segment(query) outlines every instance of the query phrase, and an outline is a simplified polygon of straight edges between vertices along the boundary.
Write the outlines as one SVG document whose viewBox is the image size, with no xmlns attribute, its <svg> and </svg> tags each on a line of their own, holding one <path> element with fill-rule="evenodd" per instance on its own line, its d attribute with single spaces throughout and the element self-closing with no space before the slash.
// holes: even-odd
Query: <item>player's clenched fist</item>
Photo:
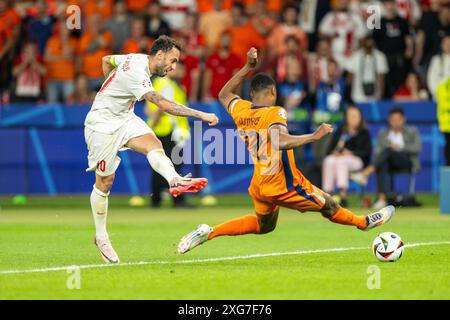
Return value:
<svg viewBox="0 0 450 320">
<path fill-rule="evenodd" d="M 253 47 L 248 51 L 247 56 L 247 66 L 251 68 L 255 68 L 258 62 L 257 51 L 257 49 Z"/>
<path fill-rule="evenodd" d="M 332 133 L 333 131 L 333 127 L 329 124 L 323 123 L 317 128 L 313 135 L 314 135 L 315 140 L 319 140 L 323 138 L 325 136 Z"/>
<path fill-rule="evenodd" d="M 203 113 L 201 117 L 202 120 L 206 122 L 208 122 L 209 126 L 216 126 L 219 121 L 218 117 L 213 113 Z"/>
</svg>

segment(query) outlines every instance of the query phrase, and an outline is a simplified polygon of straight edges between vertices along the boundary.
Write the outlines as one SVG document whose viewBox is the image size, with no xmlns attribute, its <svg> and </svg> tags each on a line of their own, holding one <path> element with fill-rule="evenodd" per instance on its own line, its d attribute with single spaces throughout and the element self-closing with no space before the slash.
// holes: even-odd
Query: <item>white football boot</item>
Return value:
<svg viewBox="0 0 450 320">
<path fill-rule="evenodd" d="M 382 225 L 386 223 L 391 219 L 395 212 L 395 207 L 391 205 L 389 205 L 373 213 L 369 214 L 366 216 L 367 226 L 364 230 L 364 231 L 368 231 L 374 228 Z"/>
<path fill-rule="evenodd" d="M 101 254 L 103 260 L 107 263 L 115 264 L 120 262 L 120 260 L 117 254 L 113 248 L 109 239 L 100 239 L 96 237 L 94 242 L 95 244 L 98 248 Z"/>
<path fill-rule="evenodd" d="M 177 249 L 179 254 L 183 254 L 187 252 L 200 245 L 208 240 L 208 236 L 213 232 L 213 228 L 205 224 L 201 224 L 193 231 L 182 238 L 179 243 Z"/>
</svg>

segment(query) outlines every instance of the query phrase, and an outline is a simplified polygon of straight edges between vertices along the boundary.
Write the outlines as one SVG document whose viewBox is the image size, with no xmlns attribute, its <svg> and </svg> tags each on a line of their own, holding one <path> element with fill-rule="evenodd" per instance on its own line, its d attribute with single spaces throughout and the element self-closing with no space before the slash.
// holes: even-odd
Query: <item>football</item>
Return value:
<svg viewBox="0 0 450 320">
<path fill-rule="evenodd" d="M 403 241 L 401 240 L 400 236 L 394 233 L 390 232 L 383 232 L 376 237 L 373 242 L 372 249 L 375 256 L 379 261 L 384 262 L 394 262 L 400 259 L 403 253 L 404 247 Z"/>
</svg>

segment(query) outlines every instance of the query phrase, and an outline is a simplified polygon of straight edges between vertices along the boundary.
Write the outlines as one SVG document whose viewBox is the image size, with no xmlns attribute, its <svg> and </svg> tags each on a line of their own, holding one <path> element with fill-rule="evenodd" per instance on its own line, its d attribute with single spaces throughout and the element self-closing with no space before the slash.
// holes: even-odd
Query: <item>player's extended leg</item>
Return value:
<svg viewBox="0 0 450 320">
<path fill-rule="evenodd" d="M 197 192 L 204 188 L 207 184 L 207 179 L 203 178 L 198 178 L 182 177 L 177 173 L 171 160 L 166 155 L 162 147 L 160 140 L 153 134 L 149 133 L 141 136 L 130 139 L 125 146 L 139 153 L 146 155 L 149 163 L 153 169 L 166 179 L 170 187 L 169 192 L 175 197 L 185 192 Z"/>
<path fill-rule="evenodd" d="M 189 251 L 207 241 L 220 236 L 232 236 L 248 234 L 265 234 L 271 232 L 275 229 L 279 212 L 279 207 L 273 213 L 265 214 L 248 215 L 227 221 L 224 223 L 214 227 L 211 227 L 205 224 L 200 225 L 197 229 L 188 234 L 182 238 L 178 246 L 178 252 L 183 254 Z"/>
<path fill-rule="evenodd" d="M 103 260 L 108 263 L 117 263 L 120 261 L 118 256 L 110 242 L 106 227 L 108 208 L 108 197 L 116 174 L 112 174 L 108 176 L 101 176 L 96 173 L 96 179 L 90 199 L 93 216 L 96 230 L 95 242 L 101 253 Z"/>
<path fill-rule="evenodd" d="M 356 227 L 361 230 L 367 231 L 373 228 L 381 225 L 388 222 L 392 217 L 396 209 L 392 206 L 388 206 L 376 212 L 363 216 L 356 215 L 349 210 L 340 206 L 333 197 L 325 193 L 324 194 L 325 200 L 325 204 L 321 211 L 320 211 L 324 217 L 328 219 L 332 222 L 345 225 L 352 225 Z"/>
</svg>

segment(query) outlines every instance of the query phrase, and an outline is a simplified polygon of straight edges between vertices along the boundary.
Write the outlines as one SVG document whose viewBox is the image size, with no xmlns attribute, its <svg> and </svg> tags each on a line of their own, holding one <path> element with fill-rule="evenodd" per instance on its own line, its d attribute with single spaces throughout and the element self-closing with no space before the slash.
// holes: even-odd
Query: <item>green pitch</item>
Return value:
<svg viewBox="0 0 450 320">
<path fill-rule="evenodd" d="M 31 198 L 25 206 L 12 206 L 10 198 L 0 198 L 0 299 L 450 299 L 450 216 L 439 215 L 435 198 L 425 199 L 427 206 L 415 209 L 399 209 L 390 224 L 366 233 L 352 227 L 341 226 L 329 222 L 316 213 L 302 214 L 282 208 L 277 229 L 272 234 L 217 238 L 182 256 L 175 253 L 178 239 L 201 223 L 215 224 L 252 212 L 251 202 L 248 197 L 219 197 L 219 206 L 186 210 L 135 208 L 127 207 L 125 198 L 111 197 L 109 231 L 114 246 L 122 261 L 121 266 L 101 267 L 103 263 L 93 241 L 93 226 L 87 198 Z M 406 243 L 439 243 L 406 248 L 403 256 L 397 263 L 380 263 L 374 257 L 369 248 L 374 237 L 381 231 L 391 231 L 399 234 Z M 379 267 L 379 289 L 369 289 L 367 283 L 374 283 L 374 266 Z M 79 271 L 60 269 L 72 265 L 83 265 Z M 367 212 L 362 208 L 353 208 L 360 214 Z M 249 257 L 258 254 L 274 254 Z M 327 249 L 338 249 L 343 251 L 332 251 Z M 37 272 L 23 272 L 32 269 Z"/>
</svg>

